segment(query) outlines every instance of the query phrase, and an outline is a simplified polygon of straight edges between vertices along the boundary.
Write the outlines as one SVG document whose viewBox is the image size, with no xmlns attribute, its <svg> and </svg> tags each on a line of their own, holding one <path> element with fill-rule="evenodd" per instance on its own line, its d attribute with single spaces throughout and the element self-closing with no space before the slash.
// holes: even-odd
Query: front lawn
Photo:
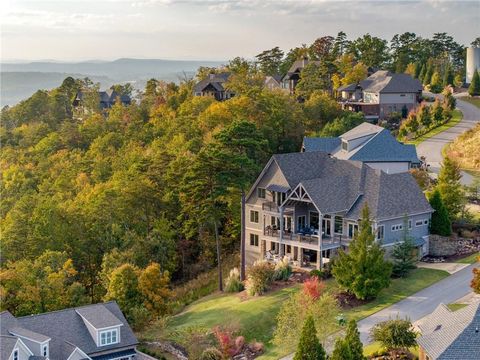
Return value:
<svg viewBox="0 0 480 360">
<path fill-rule="evenodd" d="M 455 109 L 452 114 L 452 119 L 448 122 L 444 124 L 433 129 L 427 133 L 417 138 L 407 142 L 409 144 L 419 145 L 422 142 L 442 132 L 447 130 L 452 127 L 456 125 L 462 120 L 463 116 L 463 115 L 459 110 Z"/>
<path fill-rule="evenodd" d="M 457 263 L 472 264 L 476 262 L 478 257 L 480 256 L 480 253 L 475 253 L 461 259 L 457 259 L 455 262 Z"/>
<path fill-rule="evenodd" d="M 235 329 L 249 341 L 255 340 L 263 342 L 267 348 L 265 354 L 257 359 L 278 359 L 294 350 L 276 347 L 270 342 L 276 322 L 276 316 L 284 300 L 299 289 L 299 284 L 258 297 L 244 299 L 238 294 L 214 294 L 201 299 L 187 307 L 183 312 L 171 318 L 165 326 L 153 325 L 138 335 L 141 340 L 169 339 L 184 345 L 190 343 L 195 339 L 197 334 L 205 334 L 215 326 L 219 325 Z M 403 279 L 393 279 L 390 287 L 382 291 L 376 300 L 343 312 L 348 319 L 352 318 L 359 320 L 376 312 L 448 276 L 447 272 L 430 269 L 420 268 L 412 271 L 410 277 Z M 338 291 L 338 286 L 334 279 L 328 279 L 326 287 L 328 291 Z"/>
<path fill-rule="evenodd" d="M 466 96 L 464 97 L 460 97 L 459 99 L 461 100 L 472 104 L 478 108 L 480 108 L 480 97 L 472 97 Z"/>
</svg>

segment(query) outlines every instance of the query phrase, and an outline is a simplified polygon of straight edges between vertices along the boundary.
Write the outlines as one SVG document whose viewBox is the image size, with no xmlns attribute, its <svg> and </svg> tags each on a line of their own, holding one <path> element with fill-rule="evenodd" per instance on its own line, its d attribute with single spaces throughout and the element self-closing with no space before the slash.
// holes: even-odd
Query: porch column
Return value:
<svg viewBox="0 0 480 360">
<path fill-rule="evenodd" d="M 322 234 L 323 216 L 321 213 L 319 216 L 319 252 L 317 258 L 317 267 L 320 271 L 323 267 L 323 257 L 322 250 L 323 236 Z"/>
<path fill-rule="evenodd" d="M 303 248 L 299 247 L 298 248 L 298 258 L 299 266 L 302 267 L 303 261 Z"/>
<path fill-rule="evenodd" d="M 284 254 L 284 250 L 282 246 L 283 242 L 284 223 L 284 210 L 283 206 L 281 206 L 279 207 L 280 217 L 280 227 L 279 231 L 280 231 L 279 239 L 280 247 L 279 252 L 280 258 L 283 258 Z"/>
</svg>

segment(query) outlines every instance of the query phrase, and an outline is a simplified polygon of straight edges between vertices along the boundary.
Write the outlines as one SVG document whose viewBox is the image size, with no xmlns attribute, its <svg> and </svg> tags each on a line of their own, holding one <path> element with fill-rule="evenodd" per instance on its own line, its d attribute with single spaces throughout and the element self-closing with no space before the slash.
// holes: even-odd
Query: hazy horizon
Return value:
<svg viewBox="0 0 480 360">
<path fill-rule="evenodd" d="M 237 56 L 252 58 L 261 51 L 278 46 L 286 51 L 296 46 L 313 42 L 317 37 L 328 35 L 334 36 L 341 30 L 345 31 L 351 40 L 368 33 L 390 41 L 394 34 L 408 31 L 424 37 L 430 37 L 436 32 L 448 32 L 459 44 L 468 45 L 480 32 L 480 1 L 442 1 L 436 0 L 414 1 L 328 1 L 322 0 L 298 1 L 282 0 L 272 1 L 250 0 L 108 0 L 100 2 L 92 0 L 77 1 L 69 0 L 9 0 L 1 2 L 1 62 L 18 61 L 28 62 L 48 59 L 52 61 L 73 62 L 92 60 L 109 61 L 121 58 L 178 60 L 224 61 Z"/>
</svg>

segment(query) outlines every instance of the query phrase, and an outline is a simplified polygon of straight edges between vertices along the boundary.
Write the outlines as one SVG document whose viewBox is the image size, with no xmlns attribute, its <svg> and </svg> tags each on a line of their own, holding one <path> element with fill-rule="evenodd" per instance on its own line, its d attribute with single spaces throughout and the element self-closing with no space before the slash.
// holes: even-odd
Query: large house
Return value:
<svg viewBox="0 0 480 360">
<path fill-rule="evenodd" d="M 110 108 L 119 100 L 123 105 L 129 105 L 131 102 L 131 98 L 127 95 L 120 95 L 112 89 L 107 89 L 109 90 L 99 92 L 99 105 L 102 110 Z M 82 106 L 84 101 L 85 94 L 81 91 L 78 91 L 73 102 L 74 107 Z"/>
<path fill-rule="evenodd" d="M 259 259 L 287 255 L 297 266 L 315 266 L 320 269 L 338 249 L 347 247 L 358 229 L 362 208 L 368 204 L 376 238 L 386 248 L 403 239 L 404 230 L 408 230 L 419 251 L 419 256 L 428 253 L 429 221 L 433 210 L 411 174 L 407 173 L 388 174 L 357 161 L 337 159 L 322 151 L 273 155 L 246 196 L 246 245 L 247 263 Z"/>
<path fill-rule="evenodd" d="M 446 305 L 441 304 L 429 315 L 420 321 L 417 325 L 422 335 L 417 340 L 419 347 L 419 360 L 476 360 L 480 359 L 480 303 L 474 303 L 455 311 L 451 311 Z"/>
<path fill-rule="evenodd" d="M 292 95 L 295 93 L 295 89 L 297 85 L 301 78 L 301 71 L 310 63 L 320 64 L 320 61 L 313 61 L 309 60 L 305 57 L 300 60 L 296 60 L 292 65 L 285 76 L 283 77 L 282 82 L 282 88 L 287 89 Z"/>
<path fill-rule="evenodd" d="M 338 137 L 330 137 L 326 138 L 316 137 L 305 137 L 303 141 L 302 151 L 306 152 L 315 151 L 323 151 L 338 159 L 361 161 L 373 168 L 389 173 L 405 172 L 420 165 L 415 146 L 398 142 L 387 129 L 365 122 Z"/>
<path fill-rule="evenodd" d="M 194 87 L 194 96 L 210 96 L 214 98 L 219 101 L 226 100 L 234 96 L 234 93 L 225 88 L 225 84 L 228 80 L 230 76 L 230 72 L 222 72 L 224 73 L 211 74 L 206 78 L 198 82 Z"/>
<path fill-rule="evenodd" d="M 338 89 L 340 96 L 340 101 L 342 108 L 357 112 L 361 111 L 368 117 L 383 119 L 394 113 L 401 113 L 402 117 L 406 117 L 409 111 L 417 107 L 421 101 L 422 89 L 422 85 L 420 81 L 411 77 L 410 75 L 402 73 L 393 73 L 381 70 L 374 73 L 360 82 L 343 86 Z"/>
<path fill-rule="evenodd" d="M 136 347 L 138 342 L 116 302 L 107 302 L 107 303 L 91 305 L 40 314 L 21 317 L 15 317 L 8 311 L 0 312 L 0 360 L 39 360 L 43 359 L 62 360 L 135 360 L 143 359 L 144 355 L 137 352 Z"/>
</svg>

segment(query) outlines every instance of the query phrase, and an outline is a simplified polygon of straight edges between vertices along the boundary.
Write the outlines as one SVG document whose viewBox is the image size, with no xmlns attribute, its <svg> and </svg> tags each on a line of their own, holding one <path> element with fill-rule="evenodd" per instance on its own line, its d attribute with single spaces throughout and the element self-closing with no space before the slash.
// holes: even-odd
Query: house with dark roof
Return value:
<svg viewBox="0 0 480 360">
<path fill-rule="evenodd" d="M 300 81 L 301 77 L 301 72 L 307 65 L 311 63 L 320 64 L 320 61 L 312 61 L 305 57 L 295 61 L 287 72 L 282 79 L 282 87 L 288 90 L 292 96 L 295 92 L 296 85 Z"/>
<path fill-rule="evenodd" d="M 358 83 L 350 84 L 341 87 L 337 90 L 340 95 L 340 103 L 343 109 L 364 113 L 366 117 L 383 119 L 394 113 L 401 113 L 405 119 L 409 111 L 416 108 L 421 101 L 422 90 L 423 88 L 421 82 L 407 74 L 401 73 L 393 73 L 381 70 L 374 73 Z"/>
<path fill-rule="evenodd" d="M 210 96 L 215 98 L 216 100 L 221 101 L 226 100 L 233 97 L 235 94 L 227 89 L 226 90 L 225 84 L 228 80 L 230 76 L 230 72 L 222 72 L 224 73 L 211 74 L 206 78 L 198 82 L 194 87 L 194 96 Z"/>
<path fill-rule="evenodd" d="M 337 159 L 322 150 L 294 153 L 273 155 L 246 196 L 246 253 L 248 263 L 258 259 L 287 256 L 298 266 L 312 266 L 320 268 L 341 248 L 347 249 L 353 237 L 358 231 L 362 208 L 368 204 L 376 239 L 388 250 L 397 242 L 402 240 L 406 230 L 415 243 L 420 255 L 428 253 L 429 221 L 433 210 L 412 175 L 407 172 L 389 174 L 359 161 Z"/>
<path fill-rule="evenodd" d="M 0 313 L 1 360 L 38 360 L 42 359 L 63 360 L 78 360 L 82 359 L 101 360 L 126 360 L 143 359 L 144 355 L 136 350 L 138 342 L 122 312 L 115 301 L 101 304 L 96 304 L 22 317 L 14 317 L 8 310 Z"/>
<path fill-rule="evenodd" d="M 119 100 L 123 105 L 129 105 L 131 102 L 131 98 L 127 95 L 120 95 L 112 89 L 107 89 L 109 90 L 99 92 L 99 105 L 102 110 L 110 108 Z M 78 91 L 72 103 L 74 107 L 78 107 L 83 105 L 84 100 L 85 96 L 85 93 L 81 91 Z"/>
<path fill-rule="evenodd" d="M 431 314 L 420 320 L 417 325 L 422 335 L 417 340 L 419 347 L 419 360 L 476 360 L 480 359 L 480 303 L 477 302 L 455 311 L 450 310 L 445 304 L 440 304 Z"/>
<path fill-rule="evenodd" d="M 315 151 L 323 151 L 338 159 L 361 161 L 373 168 L 389 173 L 405 172 L 413 168 L 420 166 L 420 161 L 418 158 L 415 145 L 401 143 L 392 136 L 389 130 L 379 126 L 365 122 L 338 137 L 330 137 L 326 138 L 316 137 L 304 137 L 302 147 L 302 151 L 306 152 Z"/>
</svg>

